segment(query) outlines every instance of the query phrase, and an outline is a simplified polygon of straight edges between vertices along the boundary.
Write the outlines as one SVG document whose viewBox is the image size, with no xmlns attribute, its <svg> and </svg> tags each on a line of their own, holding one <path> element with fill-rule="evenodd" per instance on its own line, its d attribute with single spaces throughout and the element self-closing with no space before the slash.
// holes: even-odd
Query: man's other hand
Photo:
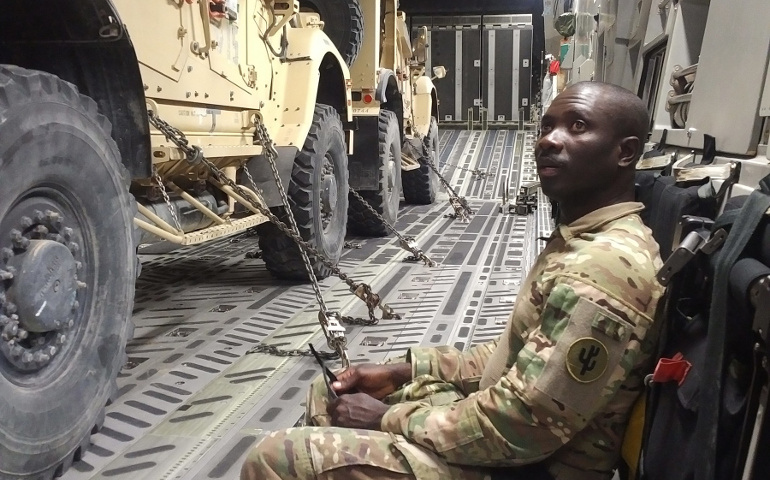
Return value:
<svg viewBox="0 0 770 480">
<path fill-rule="evenodd" d="M 390 407 L 384 403 L 376 399 L 365 393 L 343 394 L 337 399 L 329 403 L 327 407 L 327 412 L 331 417 L 332 421 L 332 425 L 341 427 L 366 429 L 371 430 L 380 430 L 381 420 L 385 413 Z"/>
<path fill-rule="evenodd" d="M 404 384 L 411 380 L 411 363 L 398 363 L 385 365 L 369 364 L 354 365 L 337 375 L 338 381 L 332 383 L 333 390 L 340 395 L 358 392 L 366 394 L 378 400 L 382 400 L 386 396 L 392 393 Z"/>
</svg>

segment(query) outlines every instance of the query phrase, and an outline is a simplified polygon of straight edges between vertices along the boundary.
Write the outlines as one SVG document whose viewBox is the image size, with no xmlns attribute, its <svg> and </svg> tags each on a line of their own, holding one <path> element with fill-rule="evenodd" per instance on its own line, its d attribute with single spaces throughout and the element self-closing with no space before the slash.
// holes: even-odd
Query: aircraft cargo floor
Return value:
<svg viewBox="0 0 770 480">
<path fill-rule="evenodd" d="M 226 239 L 165 253 L 143 254 L 133 321 L 137 327 L 127 349 L 129 360 L 118 378 L 120 396 L 107 410 L 103 429 L 92 437 L 92 446 L 62 478 L 66 480 L 105 479 L 236 479 L 247 452 L 268 431 L 294 426 L 303 414 L 306 388 L 320 370 L 312 358 L 246 353 L 259 342 L 300 349 L 310 342 L 327 350 L 317 319 L 317 306 L 310 285 L 274 280 L 261 261 L 247 255 L 257 250 L 257 237 L 248 233 Z M 507 189 L 512 202 L 521 183 L 536 180 L 533 152 L 535 132 L 446 130 L 442 132 L 440 165 L 446 177 L 477 213 L 467 224 L 443 216 L 451 211 L 445 192 L 433 206 L 402 205 L 397 226 L 400 233 L 413 236 L 429 257 L 440 264 L 434 268 L 402 261 L 409 254 L 399 248 L 394 237 L 375 239 L 348 237 L 362 248 L 345 250 L 340 265 L 354 280 L 368 282 L 404 319 L 381 321 L 377 326 L 346 327 L 350 357 L 353 362 L 377 362 L 403 353 L 414 345 L 453 345 L 461 349 L 495 338 L 503 329 L 524 276 L 551 229 L 550 207 L 541 194 L 536 213 L 522 217 L 500 210 L 502 192 Z M 366 317 L 365 307 L 338 278 L 328 278 L 320 283 L 328 307 L 347 315 Z M 469 172 L 478 167 L 491 174 L 482 178 Z"/>
</svg>

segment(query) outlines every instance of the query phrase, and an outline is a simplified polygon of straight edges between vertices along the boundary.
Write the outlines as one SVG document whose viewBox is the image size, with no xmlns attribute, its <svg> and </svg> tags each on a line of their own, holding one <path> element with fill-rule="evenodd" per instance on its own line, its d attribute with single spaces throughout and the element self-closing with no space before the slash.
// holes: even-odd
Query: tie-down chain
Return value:
<svg viewBox="0 0 770 480">
<path fill-rule="evenodd" d="M 415 240 L 410 237 L 405 237 L 398 232 L 393 225 L 392 225 L 369 204 L 358 192 L 351 188 L 349 192 L 361 202 L 368 211 L 372 214 L 391 232 L 399 239 L 399 246 L 403 249 L 412 253 L 412 256 L 406 258 L 405 261 L 415 262 L 419 261 L 423 261 L 426 266 L 431 267 L 435 266 L 435 264 L 418 246 Z"/>
<path fill-rule="evenodd" d="M 445 215 L 445 217 L 467 221 L 469 217 L 475 213 L 470 207 L 464 197 L 459 196 L 455 190 L 443 176 L 438 169 L 430 155 L 425 156 L 430 169 L 437 175 L 439 180 L 449 193 L 449 201 L 455 213 Z"/>
<path fill-rule="evenodd" d="M 340 325 L 340 320 L 359 325 L 372 325 L 378 322 L 374 314 L 375 308 L 380 308 L 383 319 L 401 319 L 400 315 L 382 301 L 380 296 L 373 293 L 370 286 L 364 283 L 357 283 L 351 279 L 329 260 L 324 257 L 316 248 L 301 238 L 275 163 L 278 156 L 274 145 L 263 123 L 257 119 L 255 134 L 256 139 L 262 146 L 271 168 L 292 228 L 286 225 L 266 207 L 256 201 L 214 164 L 205 158 L 200 147 L 190 144 L 183 132 L 167 123 L 150 110 L 148 114 L 150 123 L 170 141 L 183 151 L 189 163 L 193 164 L 202 163 L 207 167 L 220 183 L 226 184 L 267 218 L 298 245 L 320 309 L 319 321 L 326 337 L 328 346 L 338 354 L 345 368 L 349 365 L 346 347 L 345 329 Z M 369 313 L 368 320 L 340 316 L 337 312 L 332 312 L 327 309 L 307 254 L 312 254 L 338 277 L 346 283 L 351 291 L 366 303 Z M 259 192 L 247 168 L 244 169 L 254 191 Z M 274 352 L 270 347 L 264 347 L 267 351 Z"/>
<path fill-rule="evenodd" d="M 473 169 L 461 166 L 458 162 L 454 163 L 446 164 L 444 168 L 454 167 L 460 170 L 468 172 L 478 180 L 489 178 L 495 178 L 496 175 L 482 168 L 477 168 Z"/>
</svg>

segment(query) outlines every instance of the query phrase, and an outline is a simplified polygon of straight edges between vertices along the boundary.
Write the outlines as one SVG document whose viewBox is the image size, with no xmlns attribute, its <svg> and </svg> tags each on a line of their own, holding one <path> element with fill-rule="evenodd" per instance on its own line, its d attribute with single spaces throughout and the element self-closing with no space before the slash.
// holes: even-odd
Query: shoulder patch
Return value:
<svg viewBox="0 0 770 480">
<path fill-rule="evenodd" d="M 598 380 L 606 371 L 609 359 L 609 354 L 606 346 L 598 339 L 591 337 L 584 337 L 576 340 L 570 345 L 566 357 L 566 363 L 567 369 L 572 378 L 581 383 L 589 383 Z"/>
<path fill-rule="evenodd" d="M 624 378 L 632 366 L 621 363 L 633 331 L 632 325 L 586 297 L 580 297 L 574 302 L 567 302 L 565 298 L 556 299 L 548 304 L 544 312 L 544 317 L 550 315 L 559 317 L 559 328 L 553 329 L 561 334 L 549 339 L 551 344 L 539 350 L 538 354 L 544 362 L 533 383 L 532 400 L 545 405 L 557 405 L 560 409 L 565 407 L 583 418 L 591 418 L 606 399 L 602 395 L 615 394 L 605 388 L 615 380 Z M 563 308 L 568 304 L 574 305 L 567 309 Z M 617 370 L 621 365 L 623 370 Z"/>
</svg>

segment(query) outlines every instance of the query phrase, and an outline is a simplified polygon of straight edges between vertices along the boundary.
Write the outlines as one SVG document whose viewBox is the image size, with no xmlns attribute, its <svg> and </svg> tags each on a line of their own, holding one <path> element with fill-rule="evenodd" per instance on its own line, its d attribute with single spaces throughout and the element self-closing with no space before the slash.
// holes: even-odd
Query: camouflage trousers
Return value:
<svg viewBox="0 0 770 480">
<path fill-rule="evenodd" d="M 320 376 L 312 383 L 307 399 L 306 426 L 273 432 L 256 445 L 243 466 L 241 480 L 461 480 L 491 480 L 491 471 L 483 468 L 454 465 L 448 463 L 435 453 L 420 446 L 407 442 L 403 436 L 384 432 L 333 427 L 326 412 L 328 397 L 324 380 Z M 387 404 L 416 400 L 436 405 L 446 404 L 464 398 L 464 394 L 453 385 L 424 374 L 384 399 Z"/>
</svg>

